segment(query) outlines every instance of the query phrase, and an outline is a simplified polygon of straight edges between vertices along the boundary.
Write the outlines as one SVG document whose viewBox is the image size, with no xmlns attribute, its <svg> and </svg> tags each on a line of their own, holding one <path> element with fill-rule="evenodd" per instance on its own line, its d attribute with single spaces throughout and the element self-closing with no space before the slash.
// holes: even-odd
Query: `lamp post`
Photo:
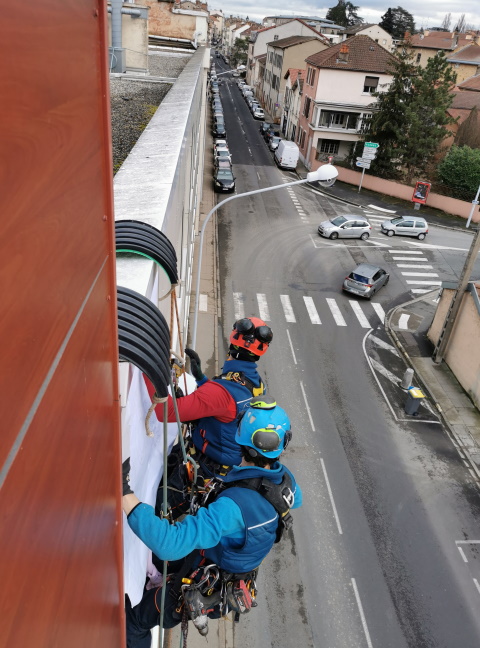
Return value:
<svg viewBox="0 0 480 648">
<path fill-rule="evenodd" d="M 282 184 L 230 196 L 213 207 L 207 215 L 201 227 L 198 255 L 195 295 L 194 315 L 191 345 L 195 350 L 197 329 L 200 289 L 200 278 L 204 236 L 206 227 L 211 217 L 220 207 L 233 200 L 244 197 L 267 192 L 309 182 L 318 182 L 324 186 L 332 186 L 338 175 L 338 170 L 329 163 L 320 167 L 315 171 L 308 173 L 305 179 Z"/>
<path fill-rule="evenodd" d="M 475 198 L 472 202 L 472 207 L 466 224 L 466 228 L 468 228 L 469 227 L 474 213 L 475 208 L 479 203 L 480 187 L 479 185 Z"/>
</svg>

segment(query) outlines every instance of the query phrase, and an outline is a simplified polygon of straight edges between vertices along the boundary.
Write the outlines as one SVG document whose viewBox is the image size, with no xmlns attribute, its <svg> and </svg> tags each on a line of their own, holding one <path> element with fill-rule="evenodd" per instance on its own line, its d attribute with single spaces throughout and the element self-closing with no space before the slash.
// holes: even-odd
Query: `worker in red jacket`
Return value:
<svg viewBox="0 0 480 648">
<path fill-rule="evenodd" d="M 190 359 L 191 371 L 197 382 L 198 387 L 196 391 L 177 400 L 179 415 L 181 422 L 194 422 L 189 452 L 199 465 L 201 475 L 208 478 L 217 475 L 225 475 L 232 466 L 240 464 L 242 456 L 235 438 L 238 417 L 248 405 L 252 398 L 265 393 L 265 388 L 257 369 L 257 361 L 266 352 L 273 337 L 272 329 L 261 319 L 254 317 L 238 319 L 234 324 L 230 337 L 229 354 L 224 364 L 220 375 L 209 381 L 202 372 L 200 358 L 194 350 L 186 349 L 186 353 Z M 175 517 L 188 510 L 189 503 L 182 494 L 185 489 L 185 469 L 181 464 L 172 470 L 169 480 L 169 501 Z M 169 397 L 168 421 L 176 421 L 173 402 Z M 162 407 L 157 407 L 157 417 L 163 421 Z M 152 394 L 154 387 L 149 387 Z"/>
</svg>

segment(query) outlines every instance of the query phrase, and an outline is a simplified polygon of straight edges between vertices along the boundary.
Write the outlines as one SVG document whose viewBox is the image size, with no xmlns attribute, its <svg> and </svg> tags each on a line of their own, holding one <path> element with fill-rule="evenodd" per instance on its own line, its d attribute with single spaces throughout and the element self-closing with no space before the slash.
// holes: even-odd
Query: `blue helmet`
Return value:
<svg viewBox="0 0 480 648">
<path fill-rule="evenodd" d="M 287 446 L 291 438 L 290 421 L 285 411 L 269 396 L 264 395 L 253 399 L 243 414 L 238 427 L 235 439 L 238 444 L 246 448 L 249 455 L 253 458 L 257 456 L 272 458 L 278 458 Z"/>
</svg>

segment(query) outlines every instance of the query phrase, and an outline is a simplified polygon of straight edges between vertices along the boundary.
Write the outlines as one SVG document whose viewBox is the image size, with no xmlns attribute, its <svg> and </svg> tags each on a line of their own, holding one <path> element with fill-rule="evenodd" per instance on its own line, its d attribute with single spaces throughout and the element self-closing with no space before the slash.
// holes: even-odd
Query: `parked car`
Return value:
<svg viewBox="0 0 480 648">
<path fill-rule="evenodd" d="M 259 105 L 257 103 L 252 94 L 251 98 L 249 95 L 246 99 L 246 102 L 250 110 L 251 110 L 253 104 Z"/>
<path fill-rule="evenodd" d="M 271 137 L 275 136 L 279 137 L 281 135 L 280 134 L 276 126 L 277 125 L 271 125 L 269 129 L 264 133 L 264 138 L 268 145 L 271 138 Z"/>
<path fill-rule="evenodd" d="M 217 148 L 221 148 L 223 147 L 228 148 L 227 140 L 225 139 L 215 139 L 214 142 L 214 150 Z"/>
<path fill-rule="evenodd" d="M 222 148 L 218 148 L 215 150 L 214 157 L 214 163 L 217 164 L 221 161 L 228 161 L 231 165 L 231 155 L 228 149 Z"/>
<path fill-rule="evenodd" d="M 268 122 L 264 122 L 260 124 L 259 130 L 262 136 L 264 136 L 267 131 L 268 130 L 269 130 L 272 125 L 272 124 Z"/>
<path fill-rule="evenodd" d="M 232 77 L 238 78 L 239 76 L 240 78 L 240 72 L 237 70 L 236 70 L 232 73 Z"/>
<path fill-rule="evenodd" d="M 275 161 L 280 168 L 289 169 L 296 169 L 299 157 L 299 148 L 294 142 L 286 140 L 282 140 L 276 149 L 274 157 Z"/>
<path fill-rule="evenodd" d="M 245 84 L 241 89 L 243 95 L 245 96 L 245 93 L 248 92 L 252 92 L 253 95 L 253 88 L 250 86 Z"/>
<path fill-rule="evenodd" d="M 332 219 L 322 222 L 318 227 L 318 232 L 321 236 L 332 239 L 345 238 L 358 238 L 365 240 L 369 238 L 371 229 L 371 225 L 364 216 L 347 214 L 348 215 L 339 215 Z"/>
<path fill-rule="evenodd" d="M 235 189 L 235 178 L 232 171 L 231 167 L 225 169 L 222 165 L 218 167 L 216 167 L 213 178 L 214 180 L 214 190 L 217 192 L 233 192 Z"/>
<path fill-rule="evenodd" d="M 388 283 L 390 276 L 385 270 L 378 266 L 362 263 L 357 266 L 345 279 L 343 283 L 343 290 L 350 293 L 368 298 L 370 299 L 380 288 Z"/>
<path fill-rule="evenodd" d="M 272 136 L 269 141 L 269 145 L 268 143 L 269 148 L 271 151 L 275 151 L 278 147 L 281 140 L 282 139 L 278 136 Z"/>
<path fill-rule="evenodd" d="M 245 80 L 241 79 L 237 82 L 238 89 L 239 87 L 240 91 L 246 84 Z"/>
<path fill-rule="evenodd" d="M 265 116 L 263 109 L 262 109 L 258 104 L 253 111 L 253 117 L 256 119 L 263 120 Z"/>
<path fill-rule="evenodd" d="M 243 94 L 245 100 L 248 101 L 249 98 L 254 98 L 253 92 L 249 91 L 245 92 Z"/>
<path fill-rule="evenodd" d="M 381 226 L 381 231 L 389 236 L 397 235 L 401 235 L 417 237 L 420 240 L 424 240 L 428 232 L 428 224 L 424 218 L 415 216 L 401 216 L 388 220 L 384 221 Z"/>
<path fill-rule="evenodd" d="M 224 119 L 224 115 L 222 110 L 216 109 L 213 114 L 214 119 L 218 120 L 219 119 L 225 120 Z"/>
<path fill-rule="evenodd" d="M 225 126 L 223 121 L 214 121 L 212 127 L 212 134 L 216 137 L 220 137 L 224 138 L 226 135 L 226 131 Z"/>
</svg>

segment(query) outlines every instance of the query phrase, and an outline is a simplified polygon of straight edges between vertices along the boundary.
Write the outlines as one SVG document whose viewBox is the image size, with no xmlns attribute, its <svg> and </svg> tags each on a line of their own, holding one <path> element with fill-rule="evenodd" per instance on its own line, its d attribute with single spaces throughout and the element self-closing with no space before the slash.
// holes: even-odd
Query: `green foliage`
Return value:
<svg viewBox="0 0 480 648">
<path fill-rule="evenodd" d="M 480 149 L 473 149 L 467 146 L 458 147 L 453 145 L 448 154 L 441 163 L 438 168 L 438 175 L 444 184 L 457 189 L 461 189 L 469 191 L 474 196 L 480 184 Z"/>
<path fill-rule="evenodd" d="M 415 32 L 415 25 L 413 16 L 407 11 L 400 6 L 393 8 L 388 8 L 386 12 L 382 17 L 379 25 L 395 38 L 398 39 L 403 39 L 406 31 L 412 34 Z"/>
<path fill-rule="evenodd" d="M 445 55 L 441 52 L 432 57 L 425 68 L 418 67 L 413 64 L 413 55 L 407 47 L 396 55 L 392 67 L 393 81 L 385 92 L 379 92 L 374 95 L 378 97 L 377 109 L 362 138 L 379 143 L 380 147 L 376 159 L 372 165 L 373 172 L 382 177 L 403 179 L 409 183 L 417 173 L 422 175 L 438 150 L 441 143 L 450 133 L 447 126 L 455 121 L 446 113 L 453 99 L 452 89 L 455 83 L 456 76 L 447 62 Z"/>
<path fill-rule="evenodd" d="M 364 22 L 363 18 L 359 17 L 357 13 L 359 6 L 356 6 L 351 2 L 347 0 L 338 0 L 337 5 L 329 9 L 326 15 L 326 18 L 335 22 L 333 23 L 343 26 L 347 28 L 355 25 Z"/>
<path fill-rule="evenodd" d="M 236 38 L 232 50 L 230 57 L 232 65 L 246 64 L 248 56 L 248 43 L 246 39 L 242 38 Z"/>
</svg>

